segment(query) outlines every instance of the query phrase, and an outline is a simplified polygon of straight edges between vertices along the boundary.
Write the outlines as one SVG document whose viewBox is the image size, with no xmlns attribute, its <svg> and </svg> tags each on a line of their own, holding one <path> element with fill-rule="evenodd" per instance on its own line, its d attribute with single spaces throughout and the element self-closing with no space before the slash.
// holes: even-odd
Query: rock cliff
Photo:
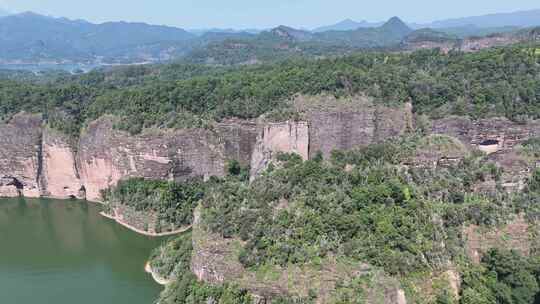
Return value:
<svg viewBox="0 0 540 304">
<path fill-rule="evenodd" d="M 251 159 L 251 176 L 257 175 L 266 169 L 269 162 L 274 156 L 276 152 L 295 153 L 299 155 L 305 160 L 309 159 L 309 143 L 310 139 L 308 123 L 304 122 L 296 122 L 288 121 L 281 123 L 271 123 L 264 125 L 261 129 L 257 139 Z"/>
<path fill-rule="evenodd" d="M 223 175 L 225 160 L 225 149 L 223 141 L 211 131 L 198 129 L 154 131 L 135 136 L 113 129 L 113 119 L 105 117 L 90 124 L 80 138 L 77 157 L 81 180 L 86 190 L 87 198 L 91 200 L 100 200 L 100 191 L 114 185 L 121 179 L 132 177 L 139 177 L 151 179 L 179 180 L 191 177 L 202 177 L 219 176 Z"/>
<path fill-rule="evenodd" d="M 18 114 L 8 123 L 0 125 L 0 196 L 4 196 L 11 197 L 21 195 L 29 197 L 36 197 L 40 196 L 40 191 L 39 178 L 41 169 L 41 139 L 42 135 L 41 128 L 41 119 L 39 115 Z"/>
<path fill-rule="evenodd" d="M 64 135 L 47 127 L 40 115 L 18 114 L 8 123 L 0 125 L 0 196 L 16 196 L 21 195 L 31 197 L 45 196 L 59 198 L 86 198 L 93 201 L 100 201 L 100 191 L 116 184 L 119 180 L 132 177 L 166 180 L 182 180 L 195 177 L 223 176 L 227 160 L 235 159 L 244 165 L 251 165 L 253 175 L 260 173 L 278 152 L 297 153 L 304 159 L 312 158 L 319 150 L 327 157 L 334 149 L 350 149 L 403 134 L 412 126 L 412 109 L 408 104 L 404 107 L 382 107 L 352 99 L 345 107 L 340 101 L 334 100 L 335 106 L 331 109 L 303 108 L 304 117 L 300 121 L 268 122 L 262 119 L 255 121 L 230 120 L 219 123 L 208 129 L 148 130 L 139 135 L 132 135 L 114 128 L 115 117 L 106 116 L 92 122 L 81 132 L 78 141 L 74 142 Z"/>
<path fill-rule="evenodd" d="M 399 136 L 412 129 L 414 124 L 411 104 L 398 107 L 375 106 L 359 97 L 351 100 L 339 100 L 323 97 L 320 108 L 314 100 L 300 102 L 298 108 L 302 115 L 299 121 L 272 122 L 231 120 L 216 124 L 209 129 L 148 130 L 138 136 L 114 129 L 114 117 L 103 117 L 89 124 L 81 133 L 77 142 L 73 142 L 65 136 L 45 126 L 40 115 L 21 114 L 14 116 L 11 122 L 0 124 L 0 196 L 47 196 L 61 198 L 74 197 L 100 201 L 100 191 L 116 184 L 119 180 L 131 177 L 168 180 L 181 180 L 193 177 L 223 176 L 227 160 L 235 159 L 245 165 L 251 165 L 253 175 L 260 173 L 278 152 L 297 153 L 304 159 L 312 158 L 320 151 L 327 158 L 334 149 L 347 150 Z M 517 157 L 513 148 L 530 138 L 540 136 L 540 121 L 535 121 L 524 124 L 515 123 L 503 118 L 486 119 L 475 121 L 462 117 L 450 117 L 433 121 L 431 133 L 451 136 L 458 139 L 468 148 L 490 149 L 494 161 L 525 176 L 532 165 Z M 508 186 L 517 186 L 516 181 L 508 181 Z"/>
</svg>

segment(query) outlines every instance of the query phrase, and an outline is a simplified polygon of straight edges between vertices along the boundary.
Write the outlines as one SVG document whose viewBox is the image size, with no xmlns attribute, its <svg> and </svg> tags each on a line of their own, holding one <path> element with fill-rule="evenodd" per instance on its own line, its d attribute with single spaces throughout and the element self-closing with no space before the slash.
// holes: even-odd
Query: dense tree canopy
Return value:
<svg viewBox="0 0 540 304">
<path fill-rule="evenodd" d="M 104 114 L 116 114 L 121 120 L 117 127 L 136 133 L 147 127 L 169 127 L 204 126 L 206 121 L 217 120 L 227 117 L 253 118 L 270 111 L 289 106 L 288 100 L 297 93 L 310 95 L 328 93 L 338 96 L 364 94 L 381 103 L 396 104 L 411 101 L 417 112 L 438 116 L 457 114 L 479 117 L 498 115 L 517 120 L 539 117 L 540 81 L 538 77 L 540 70 L 537 48 L 530 46 L 514 46 L 485 50 L 475 53 L 456 53 L 444 54 L 436 50 L 425 50 L 407 54 L 376 52 L 359 53 L 345 57 L 315 60 L 295 59 L 273 64 L 228 68 L 217 68 L 182 64 L 147 67 L 132 67 L 109 71 L 97 71 L 74 77 L 61 76 L 52 81 L 46 82 L 5 79 L 0 81 L 0 117 L 5 120 L 18 111 L 43 112 L 54 127 L 75 135 L 83 124 Z"/>
</svg>

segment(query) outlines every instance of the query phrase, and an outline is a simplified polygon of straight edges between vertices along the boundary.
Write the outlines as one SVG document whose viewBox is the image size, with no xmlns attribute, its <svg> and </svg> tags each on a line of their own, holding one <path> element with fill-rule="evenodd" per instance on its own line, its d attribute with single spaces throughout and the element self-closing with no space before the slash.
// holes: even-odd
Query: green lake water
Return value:
<svg viewBox="0 0 540 304">
<path fill-rule="evenodd" d="M 76 201 L 64 201 L 44 199 L 0 199 L 0 304 L 152 304 L 157 297 L 161 289 L 144 270 L 144 266 L 151 250 L 156 247 L 163 241 L 139 235 L 99 215 L 99 206 L 91 203 Z"/>
</svg>

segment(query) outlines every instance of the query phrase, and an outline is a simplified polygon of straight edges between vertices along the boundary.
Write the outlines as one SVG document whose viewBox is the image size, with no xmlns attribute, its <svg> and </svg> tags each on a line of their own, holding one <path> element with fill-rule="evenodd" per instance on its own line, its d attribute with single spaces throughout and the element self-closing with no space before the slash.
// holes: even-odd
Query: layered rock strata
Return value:
<svg viewBox="0 0 540 304">
<path fill-rule="evenodd" d="M 105 116 L 89 124 L 81 133 L 76 142 L 59 132 L 46 127 L 40 115 L 18 114 L 8 123 L 0 124 L 0 196 L 13 196 L 69 198 L 86 198 L 95 202 L 101 199 L 101 191 L 116 184 L 120 180 L 132 177 L 166 180 L 182 180 L 195 177 L 208 178 L 212 176 L 224 176 L 227 160 L 238 160 L 241 164 L 251 166 L 253 175 L 259 174 L 278 152 L 299 154 L 303 159 L 308 159 L 320 151 L 327 157 L 335 149 L 344 150 L 362 146 L 403 134 L 412 124 L 412 110 L 409 105 L 402 107 L 384 107 L 353 101 L 346 107 L 335 107 L 330 111 L 320 109 L 306 111 L 303 120 L 279 122 L 229 120 L 219 123 L 208 129 L 148 130 L 138 136 L 114 129 L 114 117 Z"/>
</svg>

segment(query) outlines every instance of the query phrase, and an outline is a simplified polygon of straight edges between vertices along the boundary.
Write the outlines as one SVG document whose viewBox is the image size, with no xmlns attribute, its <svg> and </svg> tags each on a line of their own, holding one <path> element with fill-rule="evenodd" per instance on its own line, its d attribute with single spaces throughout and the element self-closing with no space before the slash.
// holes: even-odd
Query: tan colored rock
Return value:
<svg viewBox="0 0 540 304">
<path fill-rule="evenodd" d="M 77 170 L 76 159 L 75 154 L 69 143 L 69 140 L 63 135 L 56 131 L 45 128 L 43 132 L 42 149 L 43 167 L 42 171 L 41 186 L 43 190 L 42 194 L 46 196 L 58 198 L 85 198 L 85 192 L 83 190 Z"/>
<path fill-rule="evenodd" d="M 456 270 L 452 269 L 445 272 L 445 275 L 447 279 L 450 286 L 451 292 L 455 299 L 458 299 L 459 297 L 461 285 L 461 277 L 460 273 Z"/>
<path fill-rule="evenodd" d="M 254 176 L 264 171 L 269 163 L 276 154 L 280 152 L 287 153 L 294 153 L 300 155 L 304 161 L 309 159 L 309 130 L 307 122 L 300 122 L 288 121 L 281 123 L 268 123 L 261 128 L 252 156 L 251 163 L 251 175 Z"/>
<path fill-rule="evenodd" d="M 0 123 L 0 196 L 11 197 L 21 195 L 29 197 L 39 197 L 40 193 L 39 179 L 40 163 L 41 126 L 42 122 L 40 115 L 33 115 L 21 113 L 15 116 L 7 123 Z"/>
<path fill-rule="evenodd" d="M 349 150 L 366 146 L 373 143 L 383 141 L 400 136 L 413 129 L 412 105 L 408 103 L 395 107 L 376 105 L 368 98 L 363 96 L 356 96 L 345 99 L 336 99 L 331 96 L 320 96 L 316 97 L 299 97 L 298 105 L 299 111 L 304 112 L 309 125 L 309 135 L 310 139 L 309 148 L 310 157 L 314 157 L 320 151 L 326 159 L 330 156 L 333 150 Z"/>
<path fill-rule="evenodd" d="M 113 117 L 104 117 L 90 124 L 80 138 L 77 158 L 80 177 L 89 200 L 101 200 L 100 191 L 116 184 L 119 180 L 134 177 L 162 180 L 180 180 L 197 177 L 207 179 L 211 176 L 223 176 L 225 163 L 224 144 L 217 135 L 209 130 L 197 129 L 173 130 L 157 130 L 134 136 L 122 131 L 113 129 Z"/>
<path fill-rule="evenodd" d="M 511 121 L 505 118 L 499 118 L 483 119 L 474 121 L 466 117 L 454 116 L 433 121 L 432 134 L 442 134 L 452 136 L 457 138 L 464 143 L 471 147 L 485 147 L 487 153 L 509 150 L 531 138 L 540 136 L 540 121 L 531 121 L 525 124 L 519 124 Z"/>
</svg>

